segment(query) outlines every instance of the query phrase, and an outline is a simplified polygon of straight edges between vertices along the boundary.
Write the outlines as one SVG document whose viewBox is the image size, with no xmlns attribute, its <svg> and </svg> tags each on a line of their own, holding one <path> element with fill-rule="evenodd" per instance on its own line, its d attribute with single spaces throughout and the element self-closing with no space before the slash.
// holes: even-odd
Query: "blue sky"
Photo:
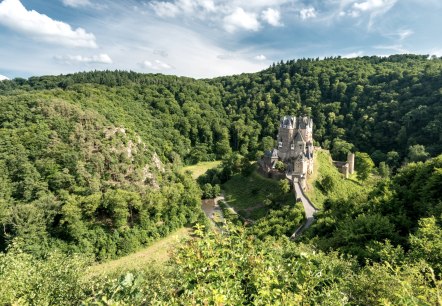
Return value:
<svg viewBox="0 0 442 306">
<path fill-rule="evenodd" d="M 167 0 L 147 1 L 125 0 L 116 1 L 100 0 L 2 0 L 0 4 L 0 78 L 8 78 L 67 73 L 79 71 L 113 69 L 131 70 L 139 72 L 173 74 L 200 78 L 259 71 L 278 61 L 308 57 L 382 55 L 409 53 L 442 55 L 442 0 Z"/>
</svg>

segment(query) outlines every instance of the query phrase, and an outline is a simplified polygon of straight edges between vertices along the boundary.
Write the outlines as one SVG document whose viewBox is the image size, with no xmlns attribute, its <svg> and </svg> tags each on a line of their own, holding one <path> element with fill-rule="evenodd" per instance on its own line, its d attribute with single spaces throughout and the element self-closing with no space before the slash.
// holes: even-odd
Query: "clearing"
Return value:
<svg viewBox="0 0 442 306">
<path fill-rule="evenodd" d="M 183 172 L 188 171 L 192 172 L 192 177 L 195 179 L 202 175 L 208 170 L 216 167 L 221 164 L 221 161 L 211 161 L 209 162 L 201 162 L 194 165 L 183 167 L 181 171 Z"/>
<path fill-rule="evenodd" d="M 157 241 L 148 247 L 137 252 L 114 260 L 91 266 L 86 274 L 89 276 L 95 276 L 108 274 L 112 274 L 135 269 L 141 269 L 146 266 L 150 265 L 163 263 L 169 259 L 171 255 L 171 251 L 180 245 L 183 241 L 191 238 L 192 229 L 188 228 L 182 228 L 168 236 Z"/>
</svg>

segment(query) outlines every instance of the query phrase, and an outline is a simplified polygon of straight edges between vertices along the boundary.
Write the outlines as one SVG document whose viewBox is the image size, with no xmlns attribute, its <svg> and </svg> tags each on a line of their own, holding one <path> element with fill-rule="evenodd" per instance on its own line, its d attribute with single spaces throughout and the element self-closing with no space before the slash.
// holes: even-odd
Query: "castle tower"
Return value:
<svg viewBox="0 0 442 306">
<path fill-rule="evenodd" d="M 289 158 L 291 150 L 293 150 L 293 139 L 296 132 L 296 118 L 291 116 L 285 116 L 281 121 L 277 141 L 278 151 L 278 155 L 281 160 L 285 160 Z"/>
<path fill-rule="evenodd" d="M 355 155 L 354 153 L 349 152 L 347 156 L 348 168 L 348 172 L 349 174 L 353 174 L 354 173 Z"/>
</svg>

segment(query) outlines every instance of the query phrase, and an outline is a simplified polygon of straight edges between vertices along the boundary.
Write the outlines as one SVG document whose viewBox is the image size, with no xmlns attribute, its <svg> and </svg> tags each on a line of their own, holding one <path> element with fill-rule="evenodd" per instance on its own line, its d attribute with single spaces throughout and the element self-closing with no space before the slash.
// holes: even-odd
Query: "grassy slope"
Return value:
<svg viewBox="0 0 442 306">
<path fill-rule="evenodd" d="M 148 247 L 135 253 L 129 255 L 118 259 L 92 266 L 88 271 L 87 276 L 105 275 L 117 273 L 135 269 L 141 269 L 145 266 L 155 264 L 155 263 L 160 264 L 166 261 L 170 258 L 171 252 L 173 249 L 180 245 L 183 239 L 189 239 L 192 230 L 188 228 L 182 228 L 174 233 L 164 238 L 157 241 Z"/>
<path fill-rule="evenodd" d="M 308 185 L 306 194 L 316 207 L 320 209 L 323 207 L 323 204 L 328 197 L 333 198 L 346 198 L 352 194 L 357 193 L 362 193 L 368 190 L 367 185 L 370 185 L 374 182 L 369 181 L 363 184 L 359 183 L 356 179 L 356 175 L 354 173 L 349 179 L 345 179 L 343 176 L 331 162 L 331 158 L 329 152 L 324 150 L 316 151 L 315 160 L 315 170 L 308 180 Z M 330 175 L 333 179 L 335 186 L 334 190 L 328 194 L 324 194 L 318 187 L 317 182 L 320 182 L 326 175 Z"/>
<path fill-rule="evenodd" d="M 225 183 L 223 186 L 225 192 L 227 203 L 231 206 L 235 208 L 237 212 L 246 218 L 255 219 L 255 220 L 265 216 L 269 209 L 268 207 L 263 204 L 263 202 L 269 194 L 278 195 L 278 202 L 283 202 L 288 205 L 294 205 L 295 201 L 295 197 L 291 192 L 280 196 L 280 189 L 278 185 L 278 181 L 263 177 L 254 171 L 249 177 L 243 177 L 242 175 L 238 174 L 232 177 L 232 179 Z"/>
<path fill-rule="evenodd" d="M 222 162 L 220 161 L 211 161 L 209 162 L 201 162 L 194 165 L 183 167 L 182 171 L 185 172 L 185 171 L 189 171 L 192 173 L 192 177 L 195 179 L 196 179 L 203 174 L 208 170 L 216 167 Z"/>
</svg>

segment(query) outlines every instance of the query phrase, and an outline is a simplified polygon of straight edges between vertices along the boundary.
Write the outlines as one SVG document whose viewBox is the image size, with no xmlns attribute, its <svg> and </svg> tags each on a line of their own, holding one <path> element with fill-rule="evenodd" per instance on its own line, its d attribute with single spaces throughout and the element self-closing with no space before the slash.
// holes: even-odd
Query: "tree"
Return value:
<svg viewBox="0 0 442 306">
<path fill-rule="evenodd" d="M 327 175 L 322 179 L 320 184 L 323 190 L 327 193 L 331 192 L 335 186 L 335 182 L 332 176 L 331 175 Z"/>
<path fill-rule="evenodd" d="M 284 162 L 280 161 L 277 161 L 275 167 L 277 170 L 282 172 L 286 170 L 286 166 Z"/>
<path fill-rule="evenodd" d="M 437 273 L 442 273 L 442 227 L 437 224 L 437 220 L 433 217 L 429 218 L 422 218 L 419 222 L 419 227 L 417 231 L 414 235 L 410 235 L 411 255 L 415 260 L 420 260 L 418 259 L 424 258 L 431 264 L 435 267 Z"/>
<path fill-rule="evenodd" d="M 390 173 L 390 169 L 386 162 L 383 161 L 379 163 L 379 168 L 378 166 L 380 176 L 385 178 L 389 177 Z"/>
<path fill-rule="evenodd" d="M 283 194 L 284 193 L 288 193 L 290 190 L 290 185 L 288 180 L 286 179 L 284 179 L 279 181 L 279 186 Z"/>
<path fill-rule="evenodd" d="M 355 159 L 355 169 L 357 172 L 357 178 L 360 180 L 365 181 L 369 176 L 374 167 L 374 163 L 368 154 L 363 152 L 356 152 Z"/>
<path fill-rule="evenodd" d="M 331 153 L 334 160 L 346 160 L 347 156 L 347 154 L 351 152 L 353 150 L 354 146 L 354 145 L 344 140 L 338 138 L 333 141 L 331 152 Z"/>
<path fill-rule="evenodd" d="M 273 138 L 269 136 L 264 136 L 262 140 L 262 147 L 263 151 L 270 150 L 274 147 L 274 144 L 275 142 Z"/>
<path fill-rule="evenodd" d="M 410 146 L 408 150 L 408 157 L 411 162 L 415 162 L 424 161 L 428 159 L 429 157 L 429 153 L 425 151 L 425 146 L 417 144 L 417 145 Z"/>
<path fill-rule="evenodd" d="M 400 156 L 398 152 L 394 151 L 389 151 L 387 154 L 387 161 L 386 161 L 389 167 L 393 170 L 400 166 Z"/>
</svg>

